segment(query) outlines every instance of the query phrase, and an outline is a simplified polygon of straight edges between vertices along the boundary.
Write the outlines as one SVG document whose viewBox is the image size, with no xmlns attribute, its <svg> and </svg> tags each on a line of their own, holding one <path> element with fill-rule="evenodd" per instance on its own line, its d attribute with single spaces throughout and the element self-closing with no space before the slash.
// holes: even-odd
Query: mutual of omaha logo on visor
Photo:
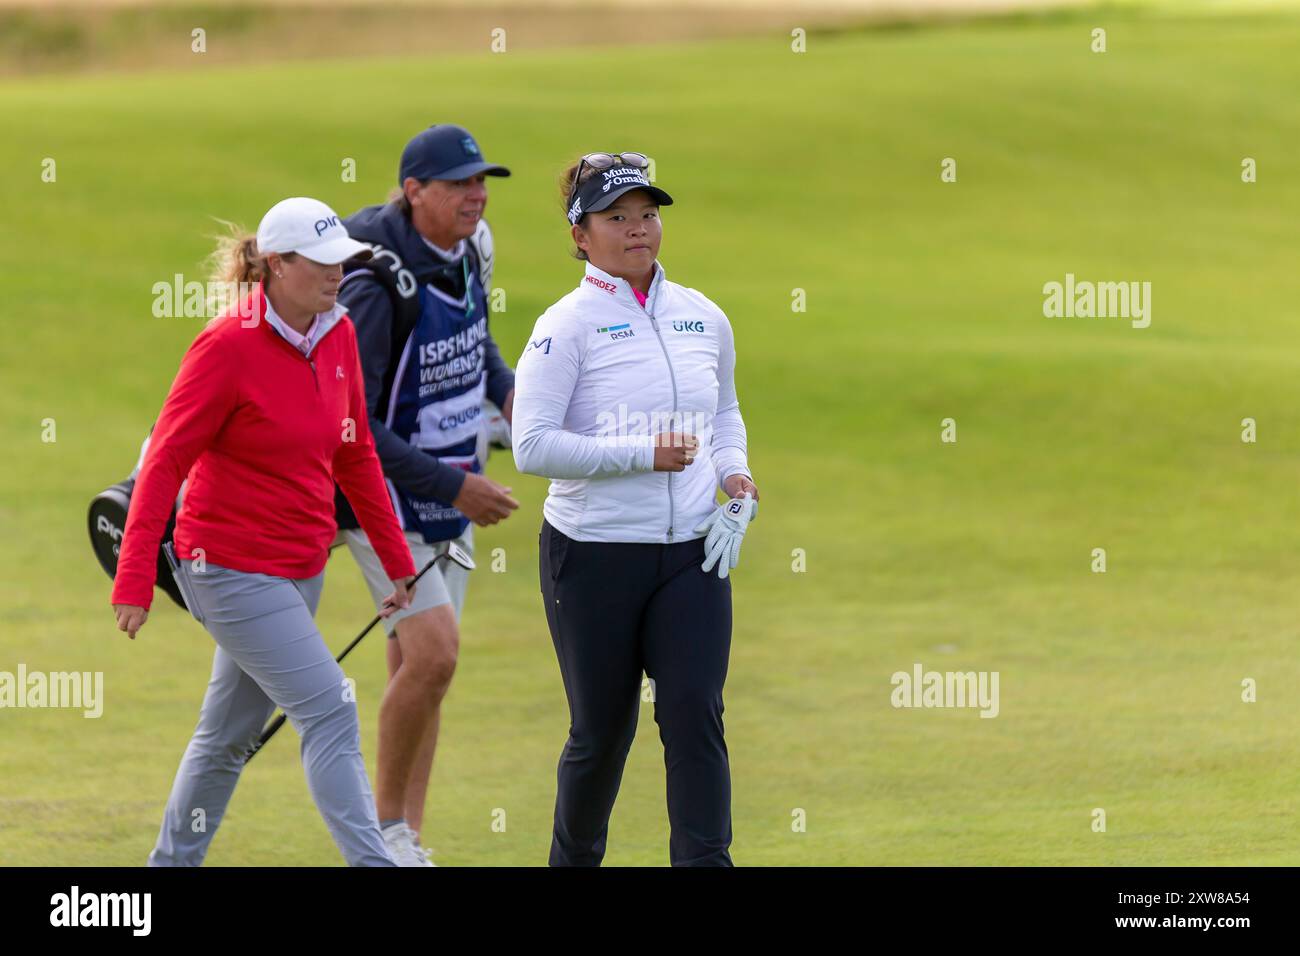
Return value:
<svg viewBox="0 0 1300 956">
<path fill-rule="evenodd" d="M 620 167 L 602 173 L 604 180 L 601 191 L 608 192 L 612 187 L 624 185 L 650 186 L 650 183 L 642 171 L 631 167 Z"/>
</svg>

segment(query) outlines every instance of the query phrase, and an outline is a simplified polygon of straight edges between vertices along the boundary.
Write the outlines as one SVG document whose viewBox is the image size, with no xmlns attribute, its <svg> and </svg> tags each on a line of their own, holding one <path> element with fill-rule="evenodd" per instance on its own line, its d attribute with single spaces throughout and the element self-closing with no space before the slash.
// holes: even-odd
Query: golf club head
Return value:
<svg viewBox="0 0 1300 956">
<path fill-rule="evenodd" d="M 134 475 L 114 485 L 92 498 L 88 513 L 88 523 L 93 552 L 104 571 L 112 580 L 116 576 L 119 552 L 135 481 Z M 156 584 L 182 609 L 187 608 L 170 567 L 160 548 L 156 565 Z M 174 509 L 165 528 L 163 542 L 171 540 L 176 514 Z"/>
<path fill-rule="evenodd" d="M 474 570 L 476 565 L 472 557 L 461 547 L 455 541 L 449 541 L 446 557 L 468 570 Z"/>
</svg>

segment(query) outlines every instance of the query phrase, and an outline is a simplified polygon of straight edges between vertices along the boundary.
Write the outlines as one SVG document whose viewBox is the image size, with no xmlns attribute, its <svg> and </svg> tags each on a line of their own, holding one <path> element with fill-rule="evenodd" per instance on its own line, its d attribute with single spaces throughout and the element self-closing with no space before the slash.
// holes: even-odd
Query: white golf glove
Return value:
<svg viewBox="0 0 1300 956">
<path fill-rule="evenodd" d="M 705 549 L 706 558 L 701 569 L 707 573 L 716 565 L 718 578 L 727 578 L 730 569 L 737 567 L 742 542 L 749 523 L 756 515 L 758 504 L 747 491 L 741 498 L 733 498 L 720 505 L 695 531 L 706 532 Z"/>
</svg>

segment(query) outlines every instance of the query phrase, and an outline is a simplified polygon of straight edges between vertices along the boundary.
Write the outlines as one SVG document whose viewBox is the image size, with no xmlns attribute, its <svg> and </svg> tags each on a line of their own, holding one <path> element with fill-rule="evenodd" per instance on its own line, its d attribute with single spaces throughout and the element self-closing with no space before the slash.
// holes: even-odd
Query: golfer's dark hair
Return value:
<svg viewBox="0 0 1300 956">
<path fill-rule="evenodd" d="M 567 166 L 559 181 L 563 211 L 567 214 L 572 198 L 574 174 L 581 162 L 581 157 Z M 597 169 L 587 165 L 583 170 L 578 183 L 585 182 L 597 173 Z M 587 253 L 575 245 L 571 252 L 575 258 L 584 261 L 588 259 Z M 581 216 L 579 222 L 583 221 Z"/>
</svg>

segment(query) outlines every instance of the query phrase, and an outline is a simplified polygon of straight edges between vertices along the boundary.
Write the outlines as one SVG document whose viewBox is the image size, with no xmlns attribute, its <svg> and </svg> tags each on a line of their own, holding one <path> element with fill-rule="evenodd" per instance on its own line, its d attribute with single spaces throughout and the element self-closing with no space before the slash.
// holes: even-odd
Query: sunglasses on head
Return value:
<svg viewBox="0 0 1300 956">
<path fill-rule="evenodd" d="M 623 152 L 619 153 L 595 152 L 583 156 L 575 170 L 570 190 L 576 189 L 584 167 L 590 167 L 597 170 L 603 170 L 611 168 L 617 165 L 625 165 L 633 168 L 642 169 L 648 168 L 650 164 L 649 158 L 640 152 Z"/>
</svg>

